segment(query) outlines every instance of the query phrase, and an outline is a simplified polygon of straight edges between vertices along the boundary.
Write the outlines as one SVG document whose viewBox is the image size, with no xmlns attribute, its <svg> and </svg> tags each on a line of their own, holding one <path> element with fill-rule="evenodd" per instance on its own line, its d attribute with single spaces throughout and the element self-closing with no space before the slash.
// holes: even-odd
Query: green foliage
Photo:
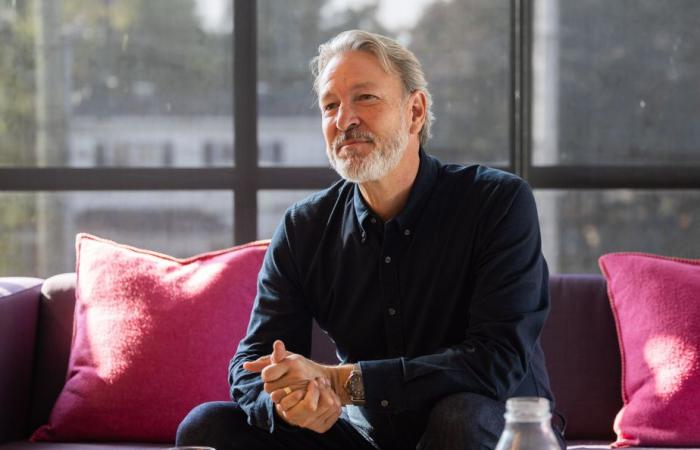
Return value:
<svg viewBox="0 0 700 450">
<path fill-rule="evenodd" d="M 7 276 L 11 275 L 26 276 L 35 273 L 36 261 L 35 255 L 32 250 L 33 246 L 26 245 L 36 237 L 34 228 L 36 221 L 35 196 L 31 194 L 17 193 L 0 193 L 0 202 L 2 213 L 0 217 L 0 276 Z"/>
<path fill-rule="evenodd" d="M 0 17 L 0 86 L 0 166 L 11 165 L 34 165 L 34 132 L 35 125 L 34 102 L 34 62 L 33 58 L 34 48 L 33 35 L 30 17 L 25 8 L 17 8 L 14 15 L 6 14 Z M 6 12 L 1 6 L 0 12 Z"/>
<path fill-rule="evenodd" d="M 87 2 L 93 7 L 86 9 L 84 1 L 66 0 L 64 16 L 67 28 L 78 30 L 72 37 L 73 61 L 73 89 L 77 94 L 76 113 L 86 112 L 98 115 L 131 113 L 194 114 L 204 105 L 211 111 L 211 105 L 220 112 L 230 111 L 229 95 L 224 95 L 231 90 L 231 36 L 206 33 L 201 27 L 194 13 L 194 0 L 128 0 L 117 2 Z M 213 105 L 202 98 L 218 102 Z"/>
<path fill-rule="evenodd" d="M 433 97 L 436 120 L 433 129 L 433 138 L 429 145 L 430 151 L 446 161 L 507 161 L 509 113 L 509 81 L 508 77 L 509 57 L 509 3 L 501 1 L 465 0 L 449 2 L 436 2 L 428 6 L 412 33 L 411 47 L 423 65 Z"/>
</svg>

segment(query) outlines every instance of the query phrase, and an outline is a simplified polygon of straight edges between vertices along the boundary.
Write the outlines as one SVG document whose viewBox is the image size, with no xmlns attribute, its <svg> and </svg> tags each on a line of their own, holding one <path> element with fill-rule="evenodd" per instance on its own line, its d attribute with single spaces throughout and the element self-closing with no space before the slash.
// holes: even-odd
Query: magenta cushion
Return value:
<svg viewBox="0 0 700 450">
<path fill-rule="evenodd" d="M 622 386 L 623 406 L 615 420 L 614 427 L 617 437 L 614 447 L 641 446 L 700 446 L 700 260 L 691 260 L 636 253 L 616 253 L 602 256 L 599 263 L 608 283 L 609 296 L 617 326 L 622 362 Z"/>
<path fill-rule="evenodd" d="M 33 434 L 32 440 L 173 442 L 178 424 L 193 407 L 203 402 L 228 399 L 227 366 L 246 330 L 256 291 L 257 277 L 268 242 L 259 242 L 182 259 L 127 246 L 81 233 L 77 238 L 77 273 L 75 327 L 66 383 L 55 404 L 47 423 Z"/>
</svg>

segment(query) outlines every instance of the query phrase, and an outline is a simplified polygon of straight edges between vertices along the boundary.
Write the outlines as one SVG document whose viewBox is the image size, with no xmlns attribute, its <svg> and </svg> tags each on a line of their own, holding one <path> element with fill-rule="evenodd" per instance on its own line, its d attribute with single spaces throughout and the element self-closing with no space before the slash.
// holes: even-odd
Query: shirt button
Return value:
<svg viewBox="0 0 700 450">
<path fill-rule="evenodd" d="M 390 256 L 386 256 L 384 260 L 385 262 L 385 263 L 389 264 L 391 262 L 391 258 Z"/>
<path fill-rule="evenodd" d="M 405 229 L 404 231 L 404 235 L 406 236 L 410 236 L 411 232 L 410 229 Z"/>
<path fill-rule="evenodd" d="M 361 235 L 361 242 L 364 243 L 365 243 L 366 239 L 366 232 L 363 231 Z"/>
<path fill-rule="evenodd" d="M 396 309 L 392 308 L 390 308 L 388 309 L 388 313 L 391 317 L 392 316 L 396 315 Z"/>
<path fill-rule="evenodd" d="M 370 220 L 372 224 L 376 224 L 377 223 L 377 219 L 374 217 L 373 216 Z"/>
<path fill-rule="evenodd" d="M 382 407 L 388 407 L 389 403 L 387 400 L 382 400 L 380 403 Z"/>
</svg>

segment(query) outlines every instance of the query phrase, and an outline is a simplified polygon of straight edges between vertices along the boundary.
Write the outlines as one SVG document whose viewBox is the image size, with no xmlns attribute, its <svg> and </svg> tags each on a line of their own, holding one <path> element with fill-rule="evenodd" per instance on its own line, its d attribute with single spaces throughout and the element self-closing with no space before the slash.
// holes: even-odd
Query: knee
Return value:
<svg viewBox="0 0 700 450">
<path fill-rule="evenodd" d="M 179 425 L 176 437 L 176 445 L 211 445 L 220 442 L 223 433 L 230 433 L 232 426 L 236 423 L 231 418 L 233 410 L 238 409 L 237 405 L 231 402 L 208 402 L 200 405 L 191 410 Z"/>
<path fill-rule="evenodd" d="M 421 442 L 426 444 L 418 448 L 431 449 L 454 448 L 475 449 L 494 448 L 503 429 L 504 421 L 505 404 L 487 397 L 472 393 L 460 393 L 447 396 L 436 403 L 430 412 L 427 426 Z"/>
<path fill-rule="evenodd" d="M 505 403 L 474 393 L 460 393 L 447 396 L 438 401 L 431 411 L 430 415 L 431 421 L 436 424 L 457 425 L 464 429 L 467 424 L 478 424 L 480 429 L 481 427 L 493 428 L 497 426 L 502 429 L 504 424 Z"/>
</svg>

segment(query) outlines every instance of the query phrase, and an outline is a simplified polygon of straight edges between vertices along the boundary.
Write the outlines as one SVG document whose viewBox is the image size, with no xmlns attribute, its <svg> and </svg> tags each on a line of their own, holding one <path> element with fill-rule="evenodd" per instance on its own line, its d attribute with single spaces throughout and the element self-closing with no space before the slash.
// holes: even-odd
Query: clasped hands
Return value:
<svg viewBox="0 0 700 450">
<path fill-rule="evenodd" d="M 297 354 L 287 351 L 282 340 L 276 340 L 273 345 L 273 352 L 269 355 L 263 356 L 254 361 L 245 362 L 242 367 L 248 371 L 260 373 L 264 388 L 275 404 L 276 413 L 287 423 L 312 430 L 318 433 L 323 433 L 331 428 L 341 414 L 342 405 L 348 403 L 341 383 L 348 376 L 353 365 L 339 366 L 327 366 L 317 363 Z"/>
</svg>

